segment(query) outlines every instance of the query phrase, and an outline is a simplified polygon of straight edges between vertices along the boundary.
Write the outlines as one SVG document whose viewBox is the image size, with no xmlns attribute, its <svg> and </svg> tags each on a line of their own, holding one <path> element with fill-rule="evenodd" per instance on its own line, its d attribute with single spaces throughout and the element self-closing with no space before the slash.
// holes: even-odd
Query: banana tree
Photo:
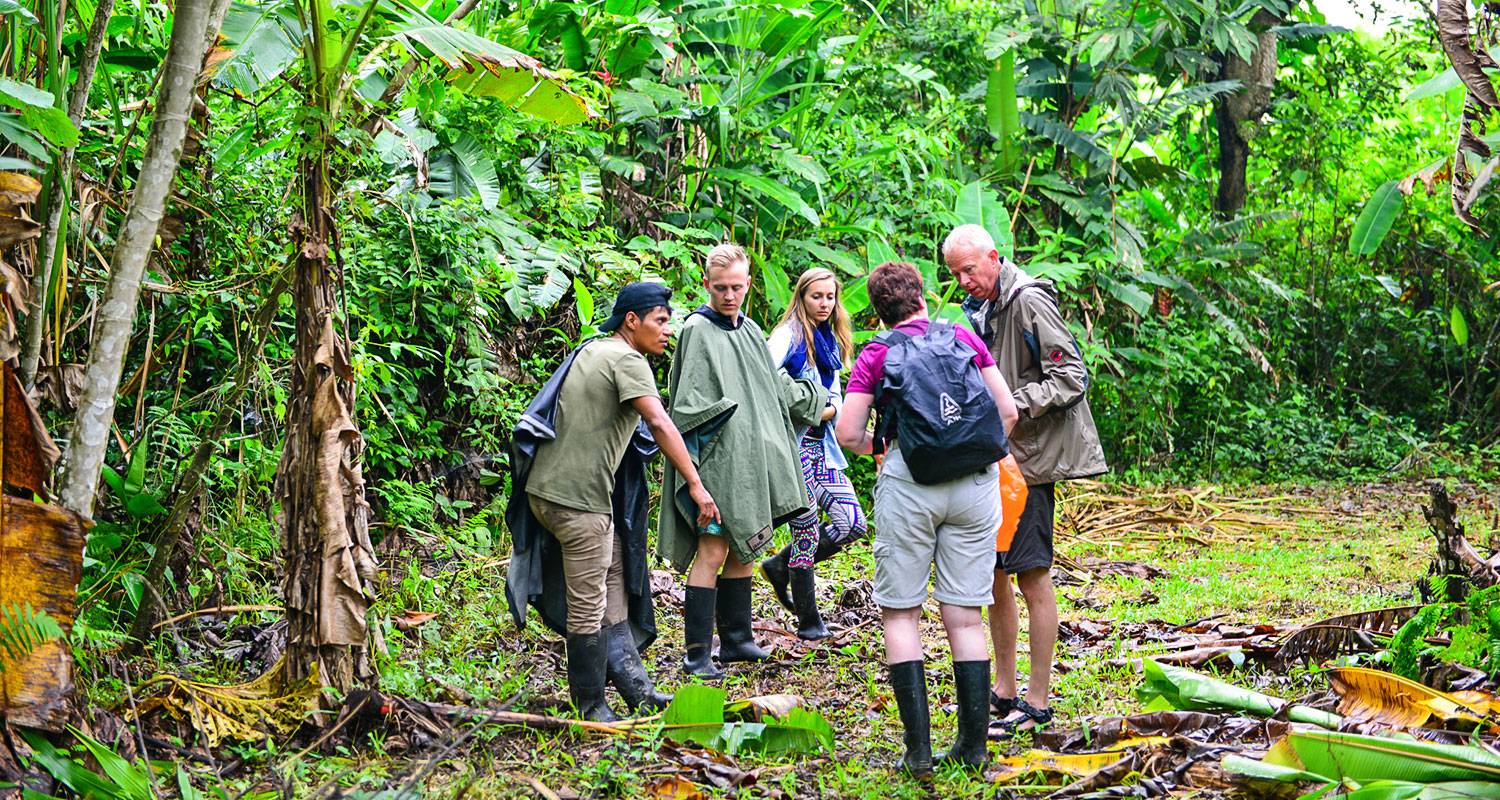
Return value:
<svg viewBox="0 0 1500 800">
<path fill-rule="evenodd" d="M 355 86 L 390 74 L 402 52 L 431 62 L 438 70 L 427 77 L 445 80 L 465 92 L 497 97 L 525 113 L 560 124 L 581 123 L 592 116 L 587 104 L 533 58 L 438 20 L 399 0 L 346 3 L 330 0 L 287 0 L 259 6 L 237 6 L 224 26 L 235 52 L 225 61 L 218 80 L 233 93 L 254 96 L 300 62 L 301 112 L 295 202 L 289 221 L 295 263 L 292 286 L 296 314 L 294 359 L 287 408 L 287 436 L 276 479 L 287 562 L 282 592 L 289 624 L 285 666 L 288 680 L 312 677 L 339 693 L 375 678 L 370 659 L 372 631 L 365 618 L 374 592 L 375 563 L 368 533 L 369 512 L 360 462 L 363 440 L 354 420 L 354 382 L 339 301 L 343 277 L 336 204 L 344 180 L 337 163 L 340 132 L 376 109 L 353 108 L 365 101 Z"/>
</svg>

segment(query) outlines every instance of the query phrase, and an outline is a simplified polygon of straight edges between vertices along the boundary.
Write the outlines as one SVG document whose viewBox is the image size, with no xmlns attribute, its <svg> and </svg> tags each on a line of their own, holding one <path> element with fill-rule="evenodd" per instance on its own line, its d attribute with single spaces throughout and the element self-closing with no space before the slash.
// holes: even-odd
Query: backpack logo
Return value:
<svg viewBox="0 0 1500 800">
<path fill-rule="evenodd" d="M 962 419 L 962 410 L 959 404 L 947 393 L 943 392 L 940 396 L 940 413 L 941 419 L 945 427 L 954 424 Z"/>
</svg>

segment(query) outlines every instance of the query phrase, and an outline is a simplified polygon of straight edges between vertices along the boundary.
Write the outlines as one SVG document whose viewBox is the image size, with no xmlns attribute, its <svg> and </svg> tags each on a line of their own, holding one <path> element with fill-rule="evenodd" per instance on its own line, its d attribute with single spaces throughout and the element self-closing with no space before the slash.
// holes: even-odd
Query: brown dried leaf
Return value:
<svg viewBox="0 0 1500 800">
<path fill-rule="evenodd" d="M 647 795 L 658 800 L 702 800 L 705 796 L 697 785 L 679 775 L 668 775 L 656 779 L 646 786 Z"/>
<path fill-rule="evenodd" d="M 28 605 L 51 616 L 67 631 L 71 626 L 76 609 L 77 587 L 81 571 L 86 525 L 78 516 L 61 508 L 0 494 L 0 604 Z M 10 723 L 60 732 L 72 716 L 68 701 L 72 691 L 72 656 L 66 640 L 43 643 L 18 665 L 7 661 L 0 666 L 0 699 Z"/>
<path fill-rule="evenodd" d="M 395 620 L 394 624 L 397 629 L 404 632 L 413 630 L 438 617 L 438 613 L 409 610 L 405 610 L 402 617 Z"/>
</svg>

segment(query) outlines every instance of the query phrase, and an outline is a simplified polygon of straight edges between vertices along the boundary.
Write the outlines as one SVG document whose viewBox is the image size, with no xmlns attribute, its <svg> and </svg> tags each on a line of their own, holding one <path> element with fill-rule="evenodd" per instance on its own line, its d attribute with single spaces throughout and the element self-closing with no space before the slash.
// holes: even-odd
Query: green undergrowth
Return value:
<svg viewBox="0 0 1500 800">
<path fill-rule="evenodd" d="M 1153 580 L 1108 575 L 1058 587 L 1063 621 L 1108 621 L 1117 629 L 1084 649 L 1060 645 L 1053 703 L 1061 726 L 1078 726 L 1097 716 L 1140 712 L 1134 693 L 1140 679 L 1134 660 L 1162 650 L 1121 630 L 1129 623 L 1183 624 L 1210 617 L 1236 626 L 1265 623 L 1284 627 L 1332 615 L 1412 602 L 1414 585 L 1425 568 L 1429 546 L 1417 503 L 1421 489 L 1364 489 L 1322 490 L 1304 500 L 1310 508 L 1338 509 L 1346 495 L 1362 497 L 1357 514 L 1297 516 L 1288 529 L 1237 539 L 1195 531 L 1196 541 L 1172 535 L 1137 535 L 1107 546 L 1069 537 L 1058 542 L 1064 556 L 1145 562 L 1165 570 Z M 520 631 L 512 624 L 502 592 L 509 545 L 499 527 L 491 542 L 475 544 L 472 522 L 461 536 L 438 530 L 405 536 L 403 546 L 387 561 L 391 588 L 379 603 L 388 653 L 380 659 L 382 689 L 393 694 L 437 701 L 567 715 L 560 642 L 532 615 Z M 729 763 L 757 777 L 739 796 L 847 797 L 992 797 L 993 785 L 957 771 L 941 771 L 930 788 L 895 773 L 891 766 L 901 755 L 901 727 L 884 673 L 878 616 L 857 606 L 828 614 L 836 625 L 856 622 L 856 629 L 833 644 L 808 647 L 775 632 L 765 633 L 782 661 L 760 668 L 736 667 L 723 685 L 731 699 L 778 692 L 798 694 L 834 728 L 834 752 L 821 755 L 737 755 Z M 485 726 L 468 734 L 463 744 L 430 763 L 433 752 L 402 752 L 395 738 L 379 736 L 293 761 L 283 752 L 239 747 L 261 776 L 274 767 L 296 796 L 311 796 L 336 784 L 368 794 L 406 784 L 428 797 L 536 797 L 533 780 L 566 797 L 643 797 L 652 782 L 675 768 L 661 742 Z M 946 648 L 934 604 L 924 620 L 935 749 L 943 749 L 954 737 L 953 691 Z M 868 544 L 860 544 L 818 569 L 824 609 L 832 609 L 842 594 L 867 603 L 863 589 L 874 568 Z M 668 692 L 680 687 L 681 608 L 668 596 L 658 599 L 659 641 L 644 655 L 648 667 Z M 1240 676 L 1290 698 L 1315 688 L 1314 671 L 1298 669 L 1289 676 Z M 759 624 L 792 629 L 793 622 L 758 581 L 755 601 Z M 405 632 L 394 623 L 410 610 L 436 613 L 435 619 Z M 1026 741 L 991 747 L 994 755 L 1025 749 Z M 734 793 L 706 785 L 700 773 L 695 776 L 707 797 Z M 1474 517 L 1470 528 L 1484 529 L 1484 520 Z"/>
</svg>

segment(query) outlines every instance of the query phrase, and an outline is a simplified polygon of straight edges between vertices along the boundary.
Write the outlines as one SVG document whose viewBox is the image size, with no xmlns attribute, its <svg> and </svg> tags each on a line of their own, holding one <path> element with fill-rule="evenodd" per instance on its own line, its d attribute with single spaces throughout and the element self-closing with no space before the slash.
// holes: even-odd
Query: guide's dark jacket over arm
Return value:
<svg viewBox="0 0 1500 800">
<path fill-rule="evenodd" d="M 532 513 L 526 489 L 530 471 L 541 445 L 556 438 L 555 424 L 561 387 L 581 347 L 571 352 L 523 413 L 512 434 L 510 465 L 512 491 L 505 516 L 512 535 L 513 551 L 507 577 L 506 594 L 517 627 L 524 626 L 527 603 L 536 606 L 545 625 L 562 636 L 566 634 L 567 594 L 559 542 Z M 648 428 L 642 421 L 637 429 L 616 472 L 612 504 L 615 535 L 621 537 L 628 617 L 639 649 L 645 650 L 656 638 L 647 549 L 649 499 L 646 467 L 659 450 Z"/>
</svg>

